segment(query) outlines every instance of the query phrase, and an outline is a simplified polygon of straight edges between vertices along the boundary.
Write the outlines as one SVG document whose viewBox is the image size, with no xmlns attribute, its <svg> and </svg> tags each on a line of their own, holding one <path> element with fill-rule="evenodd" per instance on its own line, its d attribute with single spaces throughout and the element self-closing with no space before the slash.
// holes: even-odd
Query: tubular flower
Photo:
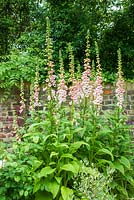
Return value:
<svg viewBox="0 0 134 200">
<path fill-rule="evenodd" d="M 48 100 L 53 100 L 51 99 L 55 98 L 55 94 L 56 94 L 55 90 L 53 89 L 56 85 L 55 74 L 54 76 L 54 71 L 53 67 L 54 65 L 52 61 L 50 61 L 49 64 L 50 70 L 48 72 L 48 79 L 47 77 L 46 81 L 48 88 L 49 93 L 48 96 Z"/>
<path fill-rule="evenodd" d="M 81 81 L 77 81 L 75 82 L 74 82 L 72 86 L 70 88 L 69 95 L 72 101 L 77 104 L 79 103 L 81 98 L 83 98 L 83 94 L 81 85 Z"/>
<path fill-rule="evenodd" d="M 99 55 L 99 50 L 97 42 L 95 42 L 96 54 L 97 70 L 97 75 L 95 83 L 95 88 L 93 94 L 94 99 L 93 103 L 98 106 L 98 109 L 100 109 L 102 105 L 103 97 L 103 89 L 102 82 L 103 82 L 102 78 L 101 67 Z"/>
<path fill-rule="evenodd" d="M 121 55 L 121 51 L 120 48 L 117 52 L 118 56 L 118 80 L 117 80 L 115 93 L 117 100 L 117 105 L 120 109 L 121 108 L 123 107 L 124 95 L 125 92 L 124 87 L 124 82 L 122 74 L 123 74 L 122 69 Z"/>
<path fill-rule="evenodd" d="M 117 83 L 116 84 L 117 89 L 115 90 L 117 101 L 117 105 L 120 109 L 121 108 L 123 107 L 124 97 L 124 93 L 125 91 L 123 87 L 124 83 L 123 79 L 118 79 Z"/>
<path fill-rule="evenodd" d="M 31 83 L 30 88 L 30 102 L 29 109 L 30 113 L 34 112 L 35 111 L 34 100 L 34 85 L 35 84 Z"/>
<path fill-rule="evenodd" d="M 65 83 L 65 80 L 63 79 L 61 79 L 59 84 L 58 87 L 57 93 L 58 97 L 58 104 L 63 104 L 61 103 L 66 102 L 67 94 L 67 89 L 68 89 Z"/>
<path fill-rule="evenodd" d="M 93 103 L 98 106 L 101 106 L 102 105 L 103 97 L 102 95 L 103 93 L 102 78 L 100 75 L 98 75 L 95 82 L 95 88 L 93 93 L 94 99 Z"/>
<path fill-rule="evenodd" d="M 34 107 L 40 106 L 39 105 L 39 93 L 40 89 L 39 89 L 38 85 L 35 85 L 34 90 Z"/>
<path fill-rule="evenodd" d="M 21 89 L 20 96 L 21 100 L 20 101 L 20 107 L 19 112 L 20 114 L 24 112 L 22 111 L 24 111 L 26 106 L 25 105 L 24 91 L 24 83 L 22 79 L 21 80 L 21 84 L 20 88 L 21 86 L 20 91 Z"/>
<path fill-rule="evenodd" d="M 53 67 L 54 65 L 52 61 L 50 61 L 49 64 L 50 70 L 48 72 L 48 79 L 45 81 L 48 83 L 48 87 L 51 87 L 49 88 L 54 87 L 56 86 L 56 82 L 55 78 L 54 71 Z"/>
<path fill-rule="evenodd" d="M 60 72 L 60 81 L 58 85 L 57 96 L 58 100 L 58 104 L 60 105 L 65 102 L 66 102 L 67 94 L 68 87 L 66 85 L 64 77 L 64 72 L 65 74 L 64 69 L 64 65 L 62 56 L 62 52 L 60 50 L 59 52 L 59 58 Z"/>
<path fill-rule="evenodd" d="M 89 97 L 92 91 L 92 86 L 90 84 L 90 78 L 89 80 L 90 74 L 90 69 L 86 69 L 83 73 L 82 76 L 82 80 L 81 84 L 82 88 L 83 97 Z"/>
<path fill-rule="evenodd" d="M 39 90 L 40 92 L 39 83 L 39 73 L 38 68 L 37 66 L 35 77 L 34 90 L 34 96 L 33 94 L 34 102 L 34 107 L 40 106 L 39 105 Z"/>
<path fill-rule="evenodd" d="M 90 83 L 91 72 L 91 68 L 90 63 L 91 61 L 89 57 L 90 57 L 90 49 L 89 36 L 89 32 L 87 32 L 86 40 L 87 38 L 86 47 L 85 54 L 86 58 L 84 60 L 84 72 L 82 74 L 82 83 L 81 81 L 83 96 L 85 97 L 89 97 L 92 91 L 92 87 Z"/>
</svg>

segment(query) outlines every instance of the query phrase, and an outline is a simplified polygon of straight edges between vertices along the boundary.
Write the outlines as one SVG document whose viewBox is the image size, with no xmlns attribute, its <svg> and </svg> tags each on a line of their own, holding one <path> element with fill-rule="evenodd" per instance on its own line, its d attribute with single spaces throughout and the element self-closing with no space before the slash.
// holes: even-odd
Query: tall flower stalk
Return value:
<svg viewBox="0 0 134 200">
<path fill-rule="evenodd" d="M 87 32 L 87 35 L 86 40 L 87 38 L 86 47 L 85 53 L 84 66 L 84 72 L 82 74 L 82 79 L 81 77 L 82 81 L 81 83 L 82 87 L 83 97 L 85 98 L 89 98 L 92 91 L 92 87 L 90 83 L 91 74 L 91 70 L 90 61 L 91 63 L 90 56 L 90 46 L 89 39 L 89 35 Z"/>
<path fill-rule="evenodd" d="M 20 86 L 20 106 L 19 113 L 22 114 L 25 110 L 26 106 L 25 103 L 24 90 L 24 84 L 23 79 L 21 79 Z"/>
<path fill-rule="evenodd" d="M 120 48 L 117 52 L 118 56 L 118 78 L 117 80 L 115 93 L 117 100 L 117 106 L 121 109 L 123 108 L 124 96 L 125 91 L 124 88 L 124 82 L 123 78 L 122 65 L 121 56 L 121 52 Z"/>
<path fill-rule="evenodd" d="M 74 60 L 73 49 L 70 43 L 69 44 L 68 48 L 69 50 L 69 58 L 70 62 L 69 65 L 70 79 L 71 85 L 69 89 L 69 96 L 71 100 L 71 102 L 70 102 L 73 106 L 73 104 L 77 104 L 81 101 L 80 100 L 82 93 L 81 82 L 80 80 L 76 80 L 74 70 Z"/>
<path fill-rule="evenodd" d="M 55 72 L 54 69 L 54 64 L 52 55 L 53 51 L 52 46 L 51 33 L 50 22 L 48 17 L 46 20 L 47 24 L 46 31 L 46 54 L 47 64 L 48 76 L 46 80 L 48 92 L 48 100 L 51 101 L 55 96 L 55 90 L 56 82 L 54 72 Z"/>
<path fill-rule="evenodd" d="M 29 111 L 31 115 L 32 116 L 35 110 L 34 97 L 34 83 L 32 82 L 30 86 L 30 100 Z"/>
<path fill-rule="evenodd" d="M 40 89 L 39 84 L 39 69 L 37 65 L 35 74 L 34 87 L 34 107 L 38 107 L 39 105 L 39 93 Z"/>
<path fill-rule="evenodd" d="M 102 71 L 100 61 L 99 54 L 99 50 L 97 42 L 95 42 L 96 56 L 97 70 L 97 74 L 95 82 L 95 86 L 93 94 L 94 99 L 93 101 L 94 105 L 96 105 L 98 109 L 99 112 L 102 106 L 103 98 L 103 90 L 102 81 L 103 83 L 102 78 Z"/>
<path fill-rule="evenodd" d="M 63 59 L 62 56 L 61 51 L 59 51 L 59 58 L 60 72 L 60 81 L 59 81 L 57 93 L 58 103 L 60 105 L 65 102 L 66 102 L 67 96 L 67 92 L 68 88 L 65 82 L 64 73 Z"/>
<path fill-rule="evenodd" d="M 70 42 L 68 45 L 69 57 L 70 63 L 69 61 L 69 66 L 70 78 L 70 82 L 73 84 L 75 80 L 74 69 L 74 61 L 73 48 Z"/>
<path fill-rule="evenodd" d="M 39 69 L 37 65 L 36 68 L 36 69 L 34 81 L 31 83 L 30 88 L 30 103 L 29 110 L 31 114 L 32 116 L 35 111 L 35 108 L 39 106 L 39 94 L 40 90 L 39 83 Z"/>
<path fill-rule="evenodd" d="M 54 72 L 55 74 L 54 68 L 53 55 L 52 57 L 53 51 L 52 46 L 51 31 L 49 18 L 46 18 L 46 51 L 47 67 L 48 75 L 46 80 L 48 96 L 48 104 L 49 114 L 48 112 L 50 122 L 51 124 L 50 132 L 52 133 L 53 132 L 54 124 L 55 123 L 54 120 L 54 102 L 56 95 L 56 88 L 55 90 L 56 84 L 56 78 Z"/>
</svg>

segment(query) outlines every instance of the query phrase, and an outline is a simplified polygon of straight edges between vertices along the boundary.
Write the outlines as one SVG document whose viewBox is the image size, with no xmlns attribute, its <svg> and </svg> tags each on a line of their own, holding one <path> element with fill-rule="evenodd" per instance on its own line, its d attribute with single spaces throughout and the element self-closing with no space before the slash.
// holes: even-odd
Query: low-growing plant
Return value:
<svg viewBox="0 0 134 200">
<path fill-rule="evenodd" d="M 74 186 L 76 193 L 74 199 L 77 200 L 81 199 L 90 200 L 102 200 L 106 199 L 109 200 L 113 200 L 116 198 L 110 192 L 111 189 L 110 184 L 112 181 L 113 180 L 112 175 L 114 171 L 109 168 L 107 168 L 107 174 L 100 173 L 96 167 L 92 165 L 88 166 L 89 165 L 88 161 L 85 165 L 85 161 L 82 165 L 81 171 L 79 173 L 75 178 L 74 176 Z"/>
</svg>

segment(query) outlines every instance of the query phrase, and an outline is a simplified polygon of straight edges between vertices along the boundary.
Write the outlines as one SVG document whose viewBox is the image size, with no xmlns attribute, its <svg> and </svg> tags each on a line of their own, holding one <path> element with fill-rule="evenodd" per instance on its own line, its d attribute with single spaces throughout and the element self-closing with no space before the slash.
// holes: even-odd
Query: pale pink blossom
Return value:
<svg viewBox="0 0 134 200">
<path fill-rule="evenodd" d="M 65 81 L 64 79 L 61 79 L 59 84 L 58 87 L 57 93 L 58 99 L 58 104 L 63 104 L 61 103 L 66 102 L 67 95 L 67 91 L 68 87 L 66 86 Z"/>
<path fill-rule="evenodd" d="M 81 81 L 75 81 L 71 87 L 70 87 L 69 91 L 69 95 L 72 101 L 77 104 L 80 102 L 81 98 L 83 98 L 83 94 L 82 90 Z"/>
<path fill-rule="evenodd" d="M 23 98 L 20 102 L 20 107 L 19 112 L 20 114 L 24 112 L 23 111 L 25 110 L 25 104 Z"/>
<path fill-rule="evenodd" d="M 56 82 L 55 78 L 54 71 L 52 68 L 48 73 L 48 79 L 47 77 L 46 81 L 48 85 L 48 87 L 55 87 L 56 86 Z"/>
<path fill-rule="evenodd" d="M 48 66 L 49 67 L 48 70 L 49 70 L 48 73 L 48 78 L 46 80 L 47 86 L 48 92 L 47 90 L 48 94 L 48 98 L 47 96 L 48 101 L 52 100 L 52 99 L 56 98 L 56 93 L 54 87 L 55 89 L 56 83 L 56 76 L 54 75 L 54 71 L 55 72 L 53 68 L 54 64 L 53 61 L 49 61 Z"/>
<path fill-rule="evenodd" d="M 21 89 L 20 94 L 20 107 L 19 112 L 20 114 L 24 112 L 22 111 L 24 111 L 26 106 L 25 105 L 24 89 L 24 83 L 22 79 L 21 80 L 21 86 L 20 91 Z"/>
<path fill-rule="evenodd" d="M 82 75 L 82 79 L 81 77 L 82 80 L 81 85 L 82 89 L 83 97 L 89 97 L 92 91 L 92 86 L 90 84 L 90 69 L 88 69 L 84 71 Z"/>
<path fill-rule="evenodd" d="M 121 79 L 119 78 L 116 84 L 117 89 L 115 91 L 116 96 L 117 100 L 117 107 L 118 105 L 120 109 L 121 107 L 122 109 L 124 100 L 124 95 L 125 91 L 123 87 L 124 83 L 123 79 Z"/>
<path fill-rule="evenodd" d="M 102 81 L 102 77 L 99 75 L 98 75 L 95 82 L 95 88 L 93 93 L 94 99 L 93 103 L 98 106 L 101 106 L 102 105 L 103 97 L 103 90 Z"/>
<path fill-rule="evenodd" d="M 89 58 L 88 57 L 84 59 L 84 72 L 82 73 L 81 84 L 82 89 L 83 97 L 89 97 L 92 91 L 92 87 L 90 83 L 91 72 L 91 68 L 90 63 L 91 62 Z M 89 56 L 89 54 L 86 55 Z"/>
<path fill-rule="evenodd" d="M 35 85 L 34 90 L 34 107 L 40 106 L 39 105 L 39 92 L 40 90 L 38 85 Z"/>
</svg>

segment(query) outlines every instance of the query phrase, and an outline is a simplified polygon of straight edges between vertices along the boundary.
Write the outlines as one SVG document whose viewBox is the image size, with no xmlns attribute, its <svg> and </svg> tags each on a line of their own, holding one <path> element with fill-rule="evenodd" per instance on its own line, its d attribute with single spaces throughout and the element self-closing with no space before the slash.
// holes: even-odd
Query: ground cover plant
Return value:
<svg viewBox="0 0 134 200">
<path fill-rule="evenodd" d="M 49 20 L 47 20 L 46 42 L 47 76 L 44 91 L 46 98 L 43 104 L 43 109 L 39 109 L 41 103 L 39 98 L 40 92 L 39 81 L 40 77 L 38 64 L 35 71 L 35 78 L 31 86 L 30 98 L 29 115 L 26 120 L 23 128 L 18 128 L 14 122 L 14 129 L 16 129 L 17 137 L 12 143 L 11 153 L 3 150 L 1 157 L 5 161 L 0 171 L 0 199 L 3 200 L 35 200 L 77 200 L 84 199 L 101 200 L 105 199 L 110 200 L 119 200 L 130 199 L 134 197 L 133 189 L 134 185 L 134 181 L 132 149 L 130 149 L 130 142 L 129 128 L 126 122 L 127 119 L 124 113 L 123 106 L 124 94 L 122 70 L 121 69 L 121 51 L 118 49 L 118 70 L 115 97 L 116 95 L 114 111 L 102 111 L 103 92 L 102 75 L 98 46 L 95 42 L 96 54 L 96 73 L 92 72 L 91 66 L 89 37 L 87 33 L 87 40 L 84 63 L 84 69 L 81 73 L 79 69 L 75 74 L 75 69 L 73 51 L 71 44 L 68 45 L 69 57 L 70 62 L 68 79 L 66 82 L 66 76 L 64 70 L 64 66 L 61 52 L 59 52 L 59 63 L 60 69 L 57 81 L 56 78 L 52 53 L 52 44 Z M 25 116 L 26 104 L 25 106 L 24 83 L 21 79 L 21 90 L 20 113 Z"/>
</svg>

